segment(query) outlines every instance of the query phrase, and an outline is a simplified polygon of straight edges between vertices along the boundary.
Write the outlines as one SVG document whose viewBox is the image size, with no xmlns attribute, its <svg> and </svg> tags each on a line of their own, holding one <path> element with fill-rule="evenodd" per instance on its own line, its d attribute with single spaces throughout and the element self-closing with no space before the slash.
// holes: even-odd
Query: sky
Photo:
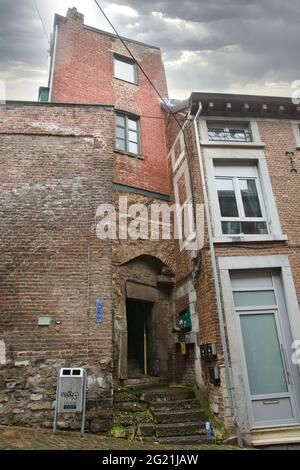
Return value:
<svg viewBox="0 0 300 470">
<path fill-rule="evenodd" d="M 110 2 L 100 0 L 101 5 L 121 35 L 161 47 L 165 66 L 170 98 L 186 99 L 192 91 L 220 92 L 282 96 L 292 96 L 292 83 L 300 79 L 299 45 L 300 41 L 300 0 L 114 0 Z M 49 65 L 48 42 L 34 4 L 34 0 L 0 0 L 0 95 L 6 89 L 6 100 L 37 100 L 39 86 L 47 86 Z M 36 0 L 48 36 L 52 33 L 54 14 L 58 13 L 65 16 L 69 7 L 74 7 L 85 16 L 85 24 L 112 32 L 110 27 L 92 0 Z"/>
</svg>

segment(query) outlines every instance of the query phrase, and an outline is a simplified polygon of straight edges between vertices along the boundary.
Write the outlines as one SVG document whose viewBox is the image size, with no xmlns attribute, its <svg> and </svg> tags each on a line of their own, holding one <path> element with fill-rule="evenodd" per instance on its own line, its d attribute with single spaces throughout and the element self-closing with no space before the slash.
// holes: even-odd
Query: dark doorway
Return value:
<svg viewBox="0 0 300 470">
<path fill-rule="evenodd" d="M 150 302 L 128 299 L 126 303 L 127 322 L 128 340 L 128 377 L 134 378 L 152 374 L 152 317 L 151 312 L 153 304 Z"/>
</svg>

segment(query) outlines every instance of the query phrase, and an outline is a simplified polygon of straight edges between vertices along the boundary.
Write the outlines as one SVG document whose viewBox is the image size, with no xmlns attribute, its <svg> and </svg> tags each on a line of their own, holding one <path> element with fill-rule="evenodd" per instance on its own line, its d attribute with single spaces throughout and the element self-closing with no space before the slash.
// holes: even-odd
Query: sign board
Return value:
<svg viewBox="0 0 300 470">
<path fill-rule="evenodd" d="M 85 410 L 86 394 L 86 371 L 82 368 L 61 368 L 58 374 L 58 379 L 56 397 L 56 403 L 53 432 L 56 432 L 57 418 L 58 413 L 82 413 L 82 419 L 81 432 L 83 435 L 84 429 Z"/>
<path fill-rule="evenodd" d="M 102 323 L 103 319 L 103 308 L 104 302 L 98 299 L 96 301 L 96 323 Z"/>
</svg>

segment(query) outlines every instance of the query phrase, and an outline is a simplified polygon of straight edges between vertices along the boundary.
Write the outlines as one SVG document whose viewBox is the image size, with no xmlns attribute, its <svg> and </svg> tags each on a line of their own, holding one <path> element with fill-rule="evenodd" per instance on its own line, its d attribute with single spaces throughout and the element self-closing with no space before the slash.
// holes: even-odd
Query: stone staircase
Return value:
<svg viewBox="0 0 300 470">
<path fill-rule="evenodd" d="M 205 414 L 196 398 L 192 388 L 186 387 L 156 386 L 146 387 L 129 387 L 114 392 L 114 420 L 115 424 L 125 426 L 127 434 L 134 434 L 145 439 L 150 438 L 154 439 L 163 444 L 189 444 L 214 442 L 213 438 L 208 438 L 205 431 L 204 420 L 205 422 Z"/>
</svg>

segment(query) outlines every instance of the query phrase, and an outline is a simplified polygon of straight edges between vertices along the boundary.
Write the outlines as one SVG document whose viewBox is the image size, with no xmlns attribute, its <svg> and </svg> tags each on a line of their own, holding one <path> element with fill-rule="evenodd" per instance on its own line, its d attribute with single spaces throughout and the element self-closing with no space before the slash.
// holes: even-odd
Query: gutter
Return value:
<svg viewBox="0 0 300 470">
<path fill-rule="evenodd" d="M 196 145 L 200 171 L 201 181 L 203 191 L 205 212 L 208 230 L 208 234 L 211 262 L 213 276 L 213 280 L 216 294 L 217 310 L 222 348 L 223 352 L 227 386 L 228 388 L 229 400 L 231 412 L 236 431 L 239 446 L 243 448 L 243 442 L 241 432 L 237 418 L 234 404 L 232 380 L 229 364 L 228 351 L 227 347 L 224 321 L 221 297 L 221 289 L 219 284 L 216 258 L 213 239 L 211 218 L 210 215 L 208 195 L 207 190 L 204 171 L 204 167 L 202 158 L 201 151 L 197 120 L 202 110 L 202 105 L 199 101 L 198 109 L 193 121 L 196 140 Z"/>
</svg>

